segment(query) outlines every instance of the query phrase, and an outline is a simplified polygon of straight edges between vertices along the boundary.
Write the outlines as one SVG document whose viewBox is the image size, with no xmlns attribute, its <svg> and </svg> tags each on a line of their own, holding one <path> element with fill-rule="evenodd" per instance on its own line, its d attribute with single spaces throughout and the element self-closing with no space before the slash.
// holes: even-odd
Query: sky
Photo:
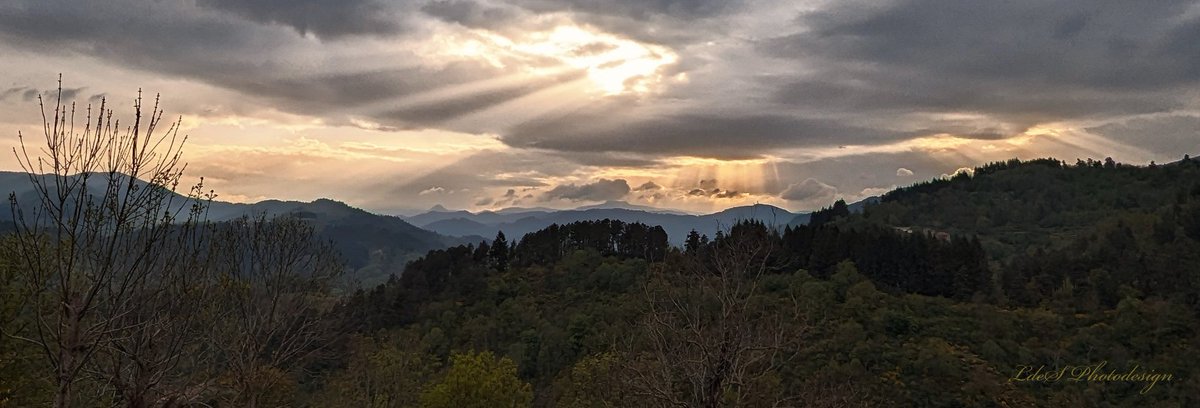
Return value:
<svg viewBox="0 0 1200 408">
<path fill-rule="evenodd" d="M 122 0 L 6 0 L 0 3 L 0 145 L 7 151 L 17 143 L 17 132 L 37 136 L 42 118 L 35 99 L 54 90 L 61 73 L 65 95 L 81 105 L 107 100 L 117 117 L 130 117 L 137 90 L 160 95 L 166 113 L 182 121 L 188 177 L 201 178 L 225 201 L 334 199 L 381 213 L 404 214 L 438 205 L 475 211 L 513 207 L 569 208 L 611 200 L 700 213 L 763 202 L 795 211 L 816 210 L 840 198 L 851 202 L 902 186 L 1008 158 L 1111 158 L 1128 163 L 1169 162 L 1200 151 L 1200 3 L 1192 1 L 1071 1 L 851 0 L 821 1 L 681 0 Z M 11 154 L 0 154 L 0 170 L 19 170 Z"/>
</svg>

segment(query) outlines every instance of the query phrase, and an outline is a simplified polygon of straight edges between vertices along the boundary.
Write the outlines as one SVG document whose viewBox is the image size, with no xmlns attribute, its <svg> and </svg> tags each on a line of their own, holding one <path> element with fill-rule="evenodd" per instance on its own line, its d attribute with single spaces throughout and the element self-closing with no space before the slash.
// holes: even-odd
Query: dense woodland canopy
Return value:
<svg viewBox="0 0 1200 408">
<path fill-rule="evenodd" d="M 271 382 L 253 385 L 256 404 L 264 406 L 555 406 L 578 407 L 607 406 L 1197 406 L 1200 387 L 1195 368 L 1200 286 L 1200 162 L 1192 160 L 1146 167 L 1091 160 L 1072 164 L 1046 159 L 988 164 L 971 172 L 895 190 L 855 214 L 842 201 L 813 214 L 810 224 L 780 227 L 754 222 L 739 223 L 713 237 L 691 234 L 682 247 L 672 247 L 661 227 L 607 220 L 558 225 L 517 238 L 500 235 L 489 241 L 431 251 L 384 284 L 334 296 L 327 317 L 337 330 L 319 350 L 295 362 L 270 364 Z M 0 341 L 0 399 L 10 406 L 42 405 L 53 396 L 54 384 L 28 345 L 5 338 Z M 1145 372 L 1172 374 L 1159 382 L 1010 382 L 1021 367 L 1101 364 L 1123 372 L 1136 365 Z M 0 292 L 17 294 L 19 277 L 10 246 Z M 6 322 L 19 321 L 23 309 L 16 296 L 3 296 L 0 307 Z M 235 390 L 202 401 L 215 406 L 239 406 Z M 86 388 L 115 401 L 108 386 L 93 383 Z M 209 372 L 224 379 L 233 366 L 217 366 Z M 266 344 L 265 354 L 282 345 Z"/>
<path fill-rule="evenodd" d="M 1192 406 L 1200 389 L 1188 362 L 1196 356 L 1196 280 L 1200 273 L 1200 162 L 1190 161 L 1142 167 L 1093 160 L 1070 164 L 1049 160 L 996 162 L 956 176 L 897 190 L 855 215 L 842 202 L 813 214 L 810 225 L 776 227 L 744 222 L 713 238 L 692 233 L 682 248 L 661 247 L 653 240 L 636 244 L 662 250 L 622 251 L 618 243 L 643 226 L 609 221 L 558 226 L 526 236 L 514 245 L 501 236 L 492 242 L 432 252 L 390 283 L 354 294 L 345 307 L 365 339 L 403 337 L 422 346 L 427 358 L 441 362 L 457 351 L 491 351 L 514 361 L 518 378 L 533 385 L 535 406 L 712 405 L 700 389 L 716 383 L 717 405 L 880 406 L 1015 406 L 1076 404 L 1086 406 Z M 754 383 L 715 368 L 747 356 L 709 356 L 699 350 L 663 350 L 659 335 L 684 344 L 695 341 L 688 334 L 729 340 L 719 346 L 759 337 L 766 328 L 731 325 L 734 321 L 770 321 L 786 316 L 774 329 L 798 335 L 771 346 L 771 357 L 740 373 L 756 372 Z M 1141 383 L 1009 382 L 1022 365 L 1088 365 L 1102 362 L 1109 367 L 1139 367 L 1174 376 L 1143 394 Z M 713 278 L 717 287 L 742 289 L 752 309 L 720 308 L 722 291 L 696 291 Z M 755 267 L 729 280 L 719 265 L 732 258 Z M 712 371 L 686 365 L 683 361 L 713 362 Z M 660 306 L 667 298 L 692 316 Z M 647 366 L 669 374 L 646 378 Z M 708 372 L 707 381 L 690 381 L 695 372 Z"/>
</svg>

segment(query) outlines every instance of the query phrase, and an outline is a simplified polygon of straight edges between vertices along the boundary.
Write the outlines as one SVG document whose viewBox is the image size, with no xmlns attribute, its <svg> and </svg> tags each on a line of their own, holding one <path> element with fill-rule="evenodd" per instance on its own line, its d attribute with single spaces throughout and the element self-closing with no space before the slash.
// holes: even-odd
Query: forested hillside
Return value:
<svg viewBox="0 0 1200 408">
<path fill-rule="evenodd" d="M 964 174 L 896 190 L 885 195 L 879 205 L 869 206 L 863 218 L 869 223 L 902 227 L 908 230 L 945 232 L 952 236 L 978 236 L 994 264 L 994 302 L 1034 306 L 1055 297 L 1066 297 L 1080 308 L 1114 308 L 1126 295 L 1167 297 L 1200 312 L 1200 160 L 1189 159 L 1165 165 L 1133 166 L 1108 161 L 1080 161 L 1072 165 L 1051 159 L 1023 162 L 1011 161 L 986 165 L 975 170 L 973 176 Z"/>
<path fill-rule="evenodd" d="M 1200 165 L 1187 161 L 1149 168 L 1088 161 L 1073 165 L 1050 160 L 990 164 L 967 174 L 896 190 L 856 215 L 843 202 L 813 214 L 813 223 L 775 231 L 758 222 L 741 223 L 711 238 L 694 232 L 682 248 L 667 247 L 654 228 L 611 221 L 554 226 L 509 244 L 506 239 L 432 252 L 387 284 L 355 294 L 344 308 L 359 333 L 348 349 L 352 363 L 332 372 L 327 386 L 313 389 L 317 396 L 352 395 L 358 402 L 403 395 L 413 404 L 453 406 L 462 400 L 439 401 L 436 392 L 469 356 L 495 364 L 486 374 L 510 379 L 514 387 L 495 391 L 538 406 L 997 406 L 1121 405 L 1192 406 L 1200 386 L 1188 361 L 1197 356 L 1196 259 L 1200 243 L 1194 233 L 1200 195 L 1194 181 Z M 1101 371 L 1136 372 L 1138 381 L 1018 381 L 1022 369 L 1099 366 Z M 382 390 L 347 381 L 395 372 L 380 363 L 397 359 L 408 363 L 405 384 Z M 458 386 L 482 387 L 481 378 Z"/>
</svg>

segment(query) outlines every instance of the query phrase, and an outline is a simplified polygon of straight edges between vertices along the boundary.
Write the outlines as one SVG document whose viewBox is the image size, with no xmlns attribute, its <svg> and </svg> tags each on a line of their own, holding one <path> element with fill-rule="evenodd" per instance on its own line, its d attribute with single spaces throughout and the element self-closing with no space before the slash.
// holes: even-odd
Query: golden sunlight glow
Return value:
<svg viewBox="0 0 1200 408">
<path fill-rule="evenodd" d="M 531 44 L 530 51 L 539 51 L 544 55 L 558 58 L 567 64 L 579 69 L 586 69 L 589 77 L 597 86 L 607 94 L 617 94 L 628 91 L 641 93 L 648 92 L 651 85 L 662 80 L 659 68 L 677 61 L 677 55 L 662 47 L 642 44 L 610 35 L 590 32 L 577 27 L 560 26 L 554 30 L 540 43 Z"/>
<path fill-rule="evenodd" d="M 912 139 L 906 142 L 908 147 L 926 151 L 940 151 L 955 150 L 964 146 L 971 144 L 977 140 L 966 138 L 962 138 L 950 135 L 941 134 L 937 135 Z"/>
<path fill-rule="evenodd" d="M 685 81 L 686 77 L 676 75 L 669 78 L 664 76 L 663 68 L 678 61 L 678 55 L 666 47 L 644 43 L 575 25 L 560 25 L 552 29 L 510 37 L 495 33 L 475 30 L 469 36 L 449 38 L 446 42 L 453 44 L 446 52 L 451 55 L 482 60 L 495 67 L 506 68 L 518 67 L 527 73 L 539 76 L 559 75 L 569 70 L 583 70 L 597 92 L 606 96 L 628 93 L 647 93 L 666 80 Z"/>
<path fill-rule="evenodd" d="M 667 160 L 668 165 L 677 169 L 674 179 L 667 181 L 671 185 L 682 188 L 689 188 L 698 187 L 703 180 L 715 180 L 715 187 L 724 190 L 744 193 L 764 191 L 769 184 L 778 180 L 778 174 L 775 168 L 776 158 L 763 158 L 740 160 L 725 160 L 695 157 L 678 157 Z"/>
</svg>

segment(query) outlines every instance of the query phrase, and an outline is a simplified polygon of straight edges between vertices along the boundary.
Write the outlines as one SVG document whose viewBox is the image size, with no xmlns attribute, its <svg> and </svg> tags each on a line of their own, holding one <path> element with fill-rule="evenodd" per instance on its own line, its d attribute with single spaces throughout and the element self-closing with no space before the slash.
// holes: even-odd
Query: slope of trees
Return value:
<svg viewBox="0 0 1200 408">
<path fill-rule="evenodd" d="M 856 214 L 831 207 L 814 223 L 776 231 L 758 222 L 741 222 L 713 238 L 691 233 L 683 245 L 650 257 L 618 250 L 623 227 L 603 223 L 557 226 L 496 247 L 487 244 L 431 253 L 390 284 L 355 294 L 345 308 L 364 333 L 407 333 L 421 340 L 422 361 L 432 362 L 421 381 L 430 387 L 456 351 L 487 350 L 513 359 L 519 378 L 533 385 L 533 406 L 1055 406 L 1191 405 L 1200 386 L 1186 361 L 1197 353 L 1195 207 L 1192 180 L 1174 177 L 1194 171 L 1189 162 L 1146 168 L 1092 162 L 1074 166 L 1041 160 L 990 165 L 946 180 L 905 188 Z M 1173 375 L 1146 390 L 1145 382 L 1010 382 L 1025 365 L 1078 366 L 1101 363 L 1122 371 L 1135 366 Z M 1108 201 L 1074 208 L 1054 207 L 1048 215 L 1070 222 L 1035 225 L 1019 221 L 1038 201 L 995 210 L 988 200 L 1037 196 L 1027 185 L 1062 190 L 1065 202 Z M 404 282 L 419 275 L 464 279 L 472 284 L 448 280 L 437 294 Z M 958 215 L 985 213 L 1005 214 L 1007 224 L 959 223 Z M 1110 173 L 1118 179 L 1142 180 L 1117 193 L 1092 182 Z M 1169 197 L 1171 201 L 1128 201 L 1121 196 Z M 591 231 L 588 239 L 564 239 L 575 231 Z M 1028 184 L 1031 179 L 1056 181 Z"/>
<path fill-rule="evenodd" d="M 444 273 L 453 275 L 466 268 L 478 268 L 481 284 L 470 294 L 448 290 L 416 302 L 405 302 L 411 291 L 398 281 L 354 295 L 345 311 L 363 325 L 363 336 L 408 337 L 426 364 L 419 381 L 431 388 L 455 353 L 483 349 L 513 359 L 518 378 L 533 385 L 533 406 L 981 406 L 998 403 L 1011 406 L 1179 404 L 1186 407 L 1200 387 L 1195 381 L 1166 381 L 1142 395 L 1143 383 L 1025 383 L 1008 381 L 1024 364 L 1079 365 L 1100 363 L 1124 369 L 1137 365 L 1189 379 L 1196 370 L 1181 359 L 1196 354 L 1196 314 L 1169 298 L 1125 291 L 1114 307 L 1082 308 L 1074 296 L 1061 291 L 1050 301 L 1030 307 L 988 302 L 989 277 L 975 289 L 955 293 L 953 283 L 938 282 L 947 258 L 986 272 L 985 256 L 974 239 L 942 238 L 868 226 L 855 228 L 852 217 L 817 227 L 805 227 L 780 234 L 757 222 L 740 223 L 719 237 L 687 250 L 671 249 L 660 263 L 633 257 L 605 256 L 593 248 L 578 250 L 551 264 L 513 265 L 501 272 L 484 260 L 469 265 L 444 263 Z M 825 271 L 798 269 L 804 254 L 823 244 L 848 249 L 828 255 L 837 260 Z M 860 269 L 856 260 L 886 258 L 888 247 L 913 253 L 909 261 Z M 897 286 L 892 275 L 874 275 L 906 263 L 912 276 Z M 394 322 L 382 317 L 401 311 L 407 319 Z M 930 293 L 925 286 L 950 289 L 950 293 Z M 808 236 L 808 242 L 798 239 L 796 230 Z"/>
<path fill-rule="evenodd" d="M 1113 161 L 1080 161 L 1072 166 L 1050 158 L 1025 162 L 1013 161 L 990 164 L 976 169 L 973 176 L 964 173 L 950 179 L 921 184 L 887 193 L 880 204 L 868 207 L 860 222 L 919 230 L 940 230 L 952 235 L 977 235 L 989 258 L 994 262 L 991 294 L 996 302 L 1035 306 L 1068 296 L 1081 309 L 1113 308 L 1127 294 L 1163 296 L 1200 311 L 1200 288 L 1196 273 L 1200 267 L 1200 181 L 1200 160 L 1186 160 L 1171 164 L 1141 167 L 1120 164 Z"/>
</svg>

